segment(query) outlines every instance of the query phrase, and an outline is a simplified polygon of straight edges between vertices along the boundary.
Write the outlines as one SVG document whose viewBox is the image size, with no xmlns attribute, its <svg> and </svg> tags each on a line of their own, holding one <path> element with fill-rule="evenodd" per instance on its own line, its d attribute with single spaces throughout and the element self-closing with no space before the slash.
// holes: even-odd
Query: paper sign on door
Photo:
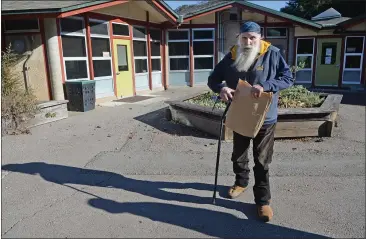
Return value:
<svg viewBox="0 0 366 239">
<path fill-rule="evenodd" d="M 325 64 L 331 64 L 331 57 L 328 57 L 328 55 L 325 59 Z"/>
<path fill-rule="evenodd" d="M 332 56 L 332 48 L 327 48 L 326 51 L 326 56 Z"/>
</svg>

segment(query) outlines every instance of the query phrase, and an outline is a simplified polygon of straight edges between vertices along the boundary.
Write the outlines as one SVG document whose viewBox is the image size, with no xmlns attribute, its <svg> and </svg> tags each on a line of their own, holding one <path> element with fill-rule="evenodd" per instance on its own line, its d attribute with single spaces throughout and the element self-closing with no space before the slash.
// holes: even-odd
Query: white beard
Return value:
<svg viewBox="0 0 366 239">
<path fill-rule="evenodd" d="M 239 72 L 246 72 L 251 67 L 255 60 L 259 52 L 260 46 L 260 44 L 257 45 L 252 47 L 244 47 L 238 44 L 239 47 L 238 48 L 236 59 L 234 63 L 233 64 Z"/>
</svg>

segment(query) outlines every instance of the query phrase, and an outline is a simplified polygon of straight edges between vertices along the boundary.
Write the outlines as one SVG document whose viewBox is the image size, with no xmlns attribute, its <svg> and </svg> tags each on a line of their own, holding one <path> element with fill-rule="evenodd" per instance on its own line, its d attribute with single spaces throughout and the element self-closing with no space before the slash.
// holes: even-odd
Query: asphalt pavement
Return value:
<svg viewBox="0 0 366 239">
<path fill-rule="evenodd" d="M 164 115 L 167 106 L 163 101 L 207 90 L 207 87 L 184 88 L 152 93 L 153 98 L 134 103 L 105 102 L 90 112 L 71 112 L 67 119 L 33 128 L 30 135 L 6 136 L 2 138 L 2 237 L 37 237 L 108 238 L 123 237 L 150 238 L 154 237 L 185 238 L 217 237 L 266 238 L 320 238 L 324 237 L 341 238 L 365 238 L 365 105 L 359 100 L 346 100 L 340 107 L 338 123 L 332 138 L 309 138 L 298 140 L 276 140 L 274 158 L 270 166 L 270 175 L 274 220 L 266 224 L 257 220 L 252 189 L 254 177 L 252 170 L 250 188 L 242 196 L 233 200 L 226 198 L 226 192 L 234 181 L 231 159 L 232 142 L 223 142 L 219 174 L 219 193 L 216 206 L 211 203 L 213 189 L 217 143 L 217 139 L 193 129 L 165 120 Z"/>
</svg>

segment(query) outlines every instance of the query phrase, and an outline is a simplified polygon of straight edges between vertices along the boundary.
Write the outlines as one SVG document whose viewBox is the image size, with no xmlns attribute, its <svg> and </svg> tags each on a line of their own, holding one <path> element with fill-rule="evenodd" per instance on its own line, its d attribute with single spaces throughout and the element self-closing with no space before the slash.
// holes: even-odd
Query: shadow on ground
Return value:
<svg viewBox="0 0 366 239">
<path fill-rule="evenodd" d="M 168 107 L 164 107 L 164 108 L 136 117 L 134 119 L 139 121 L 152 127 L 163 132 L 165 132 L 172 135 L 185 136 L 191 136 L 199 138 L 213 139 L 217 139 L 215 137 L 192 127 L 189 127 L 182 124 L 176 123 L 172 121 L 168 121 L 165 117 L 165 112 Z"/>
<path fill-rule="evenodd" d="M 313 89 L 310 91 L 318 92 L 334 94 L 339 94 L 343 95 L 342 99 L 341 104 L 354 105 L 362 106 L 366 106 L 366 91 L 345 91 L 326 89 Z"/>
<path fill-rule="evenodd" d="M 283 238 L 285 237 L 300 238 L 304 237 L 317 238 L 325 238 L 324 236 L 261 222 L 256 220 L 255 211 L 255 205 L 241 202 L 223 199 L 218 199 L 216 203 L 218 207 L 222 207 L 239 211 L 245 214 L 248 219 L 242 219 L 228 213 L 201 208 L 177 205 L 159 202 L 119 202 L 86 192 L 68 185 L 71 184 L 115 188 L 144 195 L 166 201 L 170 201 L 199 204 L 197 205 L 211 204 L 211 197 L 205 197 L 164 191 L 167 189 L 190 189 L 210 191 L 213 187 L 209 184 L 199 183 L 187 183 L 156 181 L 147 181 L 128 178 L 116 173 L 110 172 L 37 162 L 32 163 L 18 164 L 10 164 L 2 166 L 2 170 L 33 175 L 40 175 L 44 180 L 62 185 L 92 196 L 92 198 L 88 200 L 88 204 L 93 207 L 111 213 L 127 213 L 147 218 L 156 221 L 177 226 L 201 233 L 213 237 L 268 237 L 272 238 L 277 237 Z M 218 190 L 222 193 L 226 188 L 220 185 Z"/>
<path fill-rule="evenodd" d="M 361 92 L 354 93 L 350 92 L 348 93 L 341 93 L 343 94 L 343 98 L 342 99 L 341 104 L 354 105 L 362 106 L 366 106 L 366 92 L 360 93 Z"/>
</svg>

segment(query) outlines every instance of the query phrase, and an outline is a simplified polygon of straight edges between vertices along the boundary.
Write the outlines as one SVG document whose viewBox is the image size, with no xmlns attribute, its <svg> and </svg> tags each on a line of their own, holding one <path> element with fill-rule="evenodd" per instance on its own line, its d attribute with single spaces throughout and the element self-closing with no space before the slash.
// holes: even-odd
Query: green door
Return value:
<svg viewBox="0 0 366 239">
<path fill-rule="evenodd" d="M 319 39 L 318 37 L 317 44 L 316 69 L 315 86 L 338 86 L 339 75 L 340 67 L 340 62 L 341 50 L 342 38 L 329 38 Z"/>
</svg>

